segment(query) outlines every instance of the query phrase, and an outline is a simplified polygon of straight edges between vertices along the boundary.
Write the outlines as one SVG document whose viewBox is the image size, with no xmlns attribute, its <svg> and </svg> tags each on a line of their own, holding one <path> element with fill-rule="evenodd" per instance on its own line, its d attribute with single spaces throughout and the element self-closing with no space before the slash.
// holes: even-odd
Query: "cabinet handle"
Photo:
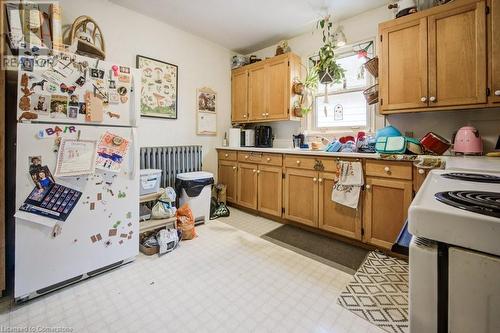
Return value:
<svg viewBox="0 0 500 333">
<path fill-rule="evenodd" d="M 254 169 L 252 171 L 253 173 L 257 173 L 255 172 L 258 170 Z"/>
<path fill-rule="evenodd" d="M 500 90 L 497 90 L 494 92 L 495 96 L 500 96 Z"/>
<path fill-rule="evenodd" d="M 390 173 L 390 169 L 387 165 L 384 169 L 384 170 L 386 173 Z"/>
<path fill-rule="evenodd" d="M 247 155 L 245 155 L 245 159 L 248 159 L 250 157 Z"/>
<path fill-rule="evenodd" d="M 297 165 L 298 165 L 302 162 L 299 160 L 296 161 Z"/>
<path fill-rule="evenodd" d="M 422 169 L 418 169 L 418 173 L 421 175 L 422 175 L 426 172 Z"/>
<path fill-rule="evenodd" d="M 421 96 L 421 100 L 420 98 L 421 102 L 425 102 L 423 103 L 427 102 L 427 98 L 428 97 L 424 96 L 422 98 Z"/>
<path fill-rule="evenodd" d="M 235 170 L 238 168 L 235 166 L 233 166 L 232 169 Z"/>
<path fill-rule="evenodd" d="M 270 116 L 269 115 L 268 111 L 267 113 L 266 111 L 266 117 Z"/>
<path fill-rule="evenodd" d="M 367 190 L 371 189 L 371 185 L 368 184 L 365 186 Z"/>
<path fill-rule="evenodd" d="M 437 101 L 436 97 L 432 96 L 428 99 L 432 102 L 436 102 Z"/>
<path fill-rule="evenodd" d="M 257 174 L 260 174 L 261 171 L 259 170 L 257 170 Z"/>
<path fill-rule="evenodd" d="M 313 179 L 313 182 L 316 182 L 317 180 L 317 178 L 315 176 Z"/>
<path fill-rule="evenodd" d="M 268 161 L 266 162 L 270 162 L 271 160 L 271 158 L 269 156 L 266 160 Z"/>
<path fill-rule="evenodd" d="M 265 118 L 266 114 L 267 113 L 262 113 L 262 117 L 263 115 Z"/>
<path fill-rule="evenodd" d="M 247 115 L 245 114 L 242 116 L 245 118 L 247 118 Z"/>
<path fill-rule="evenodd" d="M 227 158 L 229 155 L 226 153 L 224 156 Z"/>
<path fill-rule="evenodd" d="M 322 177 L 321 179 L 320 177 L 318 180 L 319 183 L 322 183 L 323 181 Z"/>
</svg>

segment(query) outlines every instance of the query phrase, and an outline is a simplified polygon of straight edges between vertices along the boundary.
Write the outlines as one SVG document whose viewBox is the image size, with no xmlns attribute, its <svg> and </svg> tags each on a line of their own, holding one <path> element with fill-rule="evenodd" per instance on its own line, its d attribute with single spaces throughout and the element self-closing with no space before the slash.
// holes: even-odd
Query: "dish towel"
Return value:
<svg viewBox="0 0 500 333">
<path fill-rule="evenodd" d="M 362 166 L 361 162 L 353 162 L 339 161 L 338 177 L 338 181 L 334 184 L 332 192 L 332 201 L 357 210 L 361 189 L 364 183 Z"/>
</svg>

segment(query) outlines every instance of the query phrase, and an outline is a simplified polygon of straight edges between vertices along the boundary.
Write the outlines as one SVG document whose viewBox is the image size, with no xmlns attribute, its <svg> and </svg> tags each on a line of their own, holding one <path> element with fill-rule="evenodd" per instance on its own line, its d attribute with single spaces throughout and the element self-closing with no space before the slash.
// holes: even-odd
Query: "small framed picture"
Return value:
<svg viewBox="0 0 500 333">
<path fill-rule="evenodd" d="M 119 68 L 121 73 L 128 74 L 130 74 L 130 69 L 129 67 L 121 66 Z"/>
<path fill-rule="evenodd" d="M 79 112 L 80 114 L 84 114 L 85 116 L 86 112 L 86 103 L 84 102 L 80 102 L 79 105 Z"/>
<path fill-rule="evenodd" d="M 33 94 L 31 97 L 31 102 L 32 111 L 36 113 L 43 114 L 48 114 L 50 108 L 51 96 L 49 95 L 37 94 Z"/>
<path fill-rule="evenodd" d="M 77 106 L 70 106 L 68 109 L 68 117 L 71 118 L 77 118 L 79 111 L 79 107 Z"/>
</svg>

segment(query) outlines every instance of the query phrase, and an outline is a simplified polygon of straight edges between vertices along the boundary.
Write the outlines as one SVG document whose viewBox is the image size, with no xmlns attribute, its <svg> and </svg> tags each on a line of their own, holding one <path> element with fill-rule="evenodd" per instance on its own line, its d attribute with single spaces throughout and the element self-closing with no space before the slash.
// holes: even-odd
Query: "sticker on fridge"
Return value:
<svg viewBox="0 0 500 333">
<path fill-rule="evenodd" d="M 97 143 L 95 140 L 81 140 L 67 139 L 63 138 L 59 148 L 55 172 L 56 177 L 85 175 L 94 173 L 96 160 L 95 158 Z"/>
<path fill-rule="evenodd" d="M 101 138 L 97 148 L 97 153 L 96 168 L 117 172 L 121 171 L 121 165 L 126 154 L 128 150 L 129 142 L 128 140 L 112 133 L 106 132 Z"/>
</svg>

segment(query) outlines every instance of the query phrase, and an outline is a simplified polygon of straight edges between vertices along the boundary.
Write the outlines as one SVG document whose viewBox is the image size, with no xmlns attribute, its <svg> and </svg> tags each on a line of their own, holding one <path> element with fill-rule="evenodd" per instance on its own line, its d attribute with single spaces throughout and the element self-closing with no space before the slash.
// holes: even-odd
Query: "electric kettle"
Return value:
<svg viewBox="0 0 500 333">
<path fill-rule="evenodd" d="M 464 126 L 457 131 L 454 137 L 454 145 L 453 149 L 455 153 L 467 155 L 483 155 L 483 143 L 480 135 L 478 130 L 471 126 Z"/>
</svg>

